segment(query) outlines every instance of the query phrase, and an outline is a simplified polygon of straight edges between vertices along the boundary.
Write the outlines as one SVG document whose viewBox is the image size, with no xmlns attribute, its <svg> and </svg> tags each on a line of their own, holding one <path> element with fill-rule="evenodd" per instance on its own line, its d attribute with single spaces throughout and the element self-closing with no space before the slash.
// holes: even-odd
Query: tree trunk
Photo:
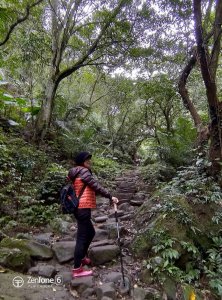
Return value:
<svg viewBox="0 0 222 300">
<path fill-rule="evenodd" d="M 62 51 L 61 46 L 62 42 L 60 38 L 61 32 L 59 28 L 59 23 L 57 19 L 58 9 L 58 0 L 52 0 L 51 4 L 52 10 L 51 16 L 52 26 L 52 52 L 50 76 L 48 80 L 44 94 L 43 102 L 42 103 L 40 112 L 38 114 L 35 126 L 35 130 L 34 139 L 35 143 L 40 144 L 42 143 L 50 126 L 52 115 L 55 97 L 56 92 L 58 85 L 58 81 L 59 67 L 61 60 Z"/>
<path fill-rule="evenodd" d="M 216 107 L 214 106 L 210 106 L 210 115 L 211 119 L 210 130 L 210 140 L 211 140 L 209 152 L 209 158 L 212 163 L 211 172 L 212 175 L 216 175 L 220 173 L 221 167 L 220 163 L 222 159 L 222 126 L 221 122 L 222 118 L 222 103 L 218 102 Z M 208 96 L 211 97 L 211 95 Z"/>
<path fill-rule="evenodd" d="M 190 99 L 188 91 L 186 87 L 187 80 L 190 73 L 196 63 L 196 55 L 193 55 L 190 59 L 188 63 L 185 67 L 180 77 L 178 85 L 180 95 L 181 95 L 183 102 L 184 106 L 190 113 L 193 119 L 194 123 L 197 128 L 202 124 L 201 119 L 194 106 L 191 100 Z"/>
<path fill-rule="evenodd" d="M 43 140 L 47 132 L 51 122 L 52 113 L 53 109 L 55 94 L 56 94 L 57 84 L 53 79 L 50 79 L 47 85 L 45 92 L 45 96 L 35 125 L 35 130 L 34 141 L 38 144 L 39 144 L 44 141 Z"/>
<path fill-rule="evenodd" d="M 87 65 L 91 60 L 91 64 L 95 63 L 96 59 L 92 59 L 92 55 L 97 49 L 99 45 L 101 49 L 103 48 L 99 44 L 103 37 L 114 20 L 123 7 L 127 4 L 128 0 L 121 0 L 112 13 L 107 19 L 100 31 L 97 37 L 92 39 L 92 44 L 83 52 L 81 57 L 70 66 L 62 70 L 60 69 L 62 58 L 68 44 L 69 40 L 72 35 L 73 29 L 76 25 L 76 17 L 73 15 L 81 1 L 72 1 L 77 5 L 71 5 L 65 13 L 63 26 L 61 26 L 61 21 L 59 17 L 59 0 L 52 0 L 50 3 L 52 10 L 52 44 L 51 75 L 46 90 L 44 99 L 39 113 L 37 119 L 35 131 L 35 142 L 40 143 L 42 142 L 46 134 L 50 124 L 55 98 L 56 91 L 59 84 L 62 80 L 78 70 L 79 69 Z"/>
<path fill-rule="evenodd" d="M 194 122 L 194 124 L 197 129 L 198 135 L 197 142 L 197 146 L 201 146 L 204 142 L 208 140 L 209 136 L 209 132 L 208 127 L 204 127 L 202 123 L 202 121 L 193 103 L 190 98 L 188 90 L 186 87 L 187 80 L 191 72 L 195 65 L 197 60 L 196 57 L 196 48 L 192 51 L 194 52 L 187 64 L 183 70 L 179 80 L 178 86 L 179 92 L 182 98 L 184 106 L 190 113 L 192 118 Z"/>
<path fill-rule="evenodd" d="M 210 127 L 210 142 L 209 158 L 212 163 L 211 172 L 212 175 L 216 175 L 219 174 L 221 168 L 220 163 L 222 159 L 222 147 L 221 122 L 222 118 L 221 105 L 218 99 L 216 81 L 216 72 L 218 65 L 218 58 L 220 51 L 218 51 L 218 47 L 220 49 L 221 34 L 221 30 L 218 30 L 218 25 L 221 29 L 222 17 L 222 9 L 221 0 L 217 0 L 214 29 L 217 31 L 217 36 L 214 35 L 214 43 L 211 55 L 211 61 L 208 53 L 208 49 L 203 37 L 202 17 L 201 10 L 201 0 L 193 0 L 194 13 L 195 29 L 195 33 L 197 45 L 197 49 L 199 57 L 201 69 L 202 76 L 205 85 L 209 109 L 210 118 L 211 122 Z"/>
</svg>

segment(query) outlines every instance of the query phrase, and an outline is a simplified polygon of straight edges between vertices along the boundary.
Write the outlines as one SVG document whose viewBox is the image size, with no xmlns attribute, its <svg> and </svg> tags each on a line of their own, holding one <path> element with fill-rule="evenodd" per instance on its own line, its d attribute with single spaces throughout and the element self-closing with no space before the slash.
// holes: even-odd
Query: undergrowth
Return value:
<svg viewBox="0 0 222 300">
<path fill-rule="evenodd" d="M 191 284 L 198 290 L 211 290 L 212 294 L 217 298 L 222 296 L 222 230 L 220 229 L 222 224 L 222 192 L 219 183 L 217 182 L 205 172 L 205 167 L 206 163 L 203 159 L 201 163 L 187 167 L 180 168 L 175 177 L 169 182 L 164 184 L 160 184 L 152 199 L 153 203 L 152 208 L 148 201 L 146 204 L 148 211 L 143 206 L 139 209 L 141 216 L 144 215 L 143 225 L 140 231 L 141 234 L 145 233 L 149 235 L 149 239 L 154 242 L 150 250 L 148 257 L 143 263 L 150 271 L 156 280 L 163 283 L 169 277 L 182 284 Z M 163 226 L 172 220 L 172 224 L 180 224 L 187 234 L 176 237 Z M 152 229 L 148 230 L 144 224 L 144 220 L 147 220 L 145 224 Z M 160 223 L 163 228 L 156 226 Z"/>
</svg>

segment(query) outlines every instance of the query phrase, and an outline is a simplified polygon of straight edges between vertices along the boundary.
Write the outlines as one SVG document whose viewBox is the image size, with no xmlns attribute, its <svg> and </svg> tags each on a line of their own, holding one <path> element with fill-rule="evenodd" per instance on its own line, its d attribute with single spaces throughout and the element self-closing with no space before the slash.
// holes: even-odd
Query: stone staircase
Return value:
<svg viewBox="0 0 222 300">
<path fill-rule="evenodd" d="M 119 198 L 119 208 L 121 208 L 121 204 L 126 203 L 129 205 L 134 206 L 141 206 L 146 198 L 150 196 L 146 189 L 146 185 L 143 181 L 142 179 L 139 171 L 135 169 L 136 170 L 131 170 L 123 172 L 122 175 L 115 180 L 116 183 L 115 196 Z"/>
<path fill-rule="evenodd" d="M 47 293 L 43 293 L 41 289 L 35 289 L 33 295 L 25 299 L 37 300 L 70 299 L 91 300 L 95 299 L 102 300 L 122 299 L 126 300 L 161 299 L 156 297 L 159 295 L 157 290 L 149 288 L 145 289 L 136 285 L 141 263 L 136 261 L 130 252 L 129 247 L 133 237 L 136 233 L 133 225 L 133 218 L 135 213 L 135 209 L 140 206 L 149 196 L 149 192 L 142 181 L 138 169 L 124 171 L 115 181 L 114 184 L 113 195 L 119 198 L 118 212 L 118 216 L 124 267 L 124 273 L 131 287 L 127 292 L 122 293 L 120 287 L 122 275 L 119 256 L 120 250 L 117 241 L 116 221 L 113 207 L 110 207 L 107 199 L 102 198 L 98 198 L 98 208 L 92 212 L 92 219 L 94 223 L 96 234 L 89 251 L 89 256 L 93 263 L 93 270 L 94 276 L 75 279 L 71 278 L 71 271 L 73 264 L 73 258 L 75 243 L 76 227 L 76 223 L 62 221 L 60 228 L 64 228 L 60 235 L 56 235 L 52 232 L 46 232 L 42 234 L 29 237 L 29 241 L 32 240 L 40 247 L 44 245 L 44 249 L 49 248 L 51 257 L 47 260 L 35 259 L 35 266 L 27 270 L 27 273 L 32 276 L 38 276 L 62 278 L 63 284 L 58 286 L 48 287 Z M 0 272 L 0 281 L 2 275 Z"/>
</svg>

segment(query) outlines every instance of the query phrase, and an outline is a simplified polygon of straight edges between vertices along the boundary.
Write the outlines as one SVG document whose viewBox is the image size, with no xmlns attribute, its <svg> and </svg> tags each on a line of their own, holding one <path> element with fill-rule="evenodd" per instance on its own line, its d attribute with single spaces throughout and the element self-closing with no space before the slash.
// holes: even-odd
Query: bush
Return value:
<svg viewBox="0 0 222 300">
<path fill-rule="evenodd" d="M 120 171 L 120 167 L 117 161 L 114 160 L 110 158 L 107 158 L 99 156 L 93 156 L 92 161 L 93 159 L 93 171 L 94 171 L 96 175 L 105 179 L 109 178 L 109 179 L 113 180 L 119 172 Z"/>
<path fill-rule="evenodd" d="M 61 188 L 65 183 L 68 171 L 60 165 L 56 164 L 57 163 L 53 163 L 46 169 L 46 173 L 41 183 L 40 184 L 38 192 L 38 199 L 45 200 L 45 203 L 48 204 L 54 203 L 58 203 L 59 195 Z"/>
<path fill-rule="evenodd" d="M 21 222 L 23 223 L 31 225 L 45 225 L 50 223 L 50 221 L 54 219 L 58 215 L 60 211 L 60 207 L 59 204 L 53 203 L 55 204 L 47 205 L 42 205 L 40 202 L 39 204 L 33 205 L 29 207 L 23 209 L 19 211 L 19 219 L 23 221 Z"/>
<path fill-rule="evenodd" d="M 158 148 L 159 155 L 161 159 L 167 163 L 171 164 L 172 166 L 177 167 L 183 165 L 189 164 L 194 157 L 193 147 L 196 140 L 197 135 L 196 130 L 192 125 L 191 121 L 184 118 L 178 118 L 177 122 L 173 133 L 168 134 L 164 133 L 159 133 L 160 146 Z"/>
</svg>

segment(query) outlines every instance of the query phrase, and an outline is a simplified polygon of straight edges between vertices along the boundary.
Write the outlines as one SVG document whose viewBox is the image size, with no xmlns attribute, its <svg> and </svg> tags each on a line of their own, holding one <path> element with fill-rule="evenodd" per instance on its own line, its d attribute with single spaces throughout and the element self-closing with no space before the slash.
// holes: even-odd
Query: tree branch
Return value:
<svg viewBox="0 0 222 300">
<path fill-rule="evenodd" d="M 113 13 L 106 23 L 105 24 L 100 33 L 96 39 L 89 48 L 83 56 L 72 66 L 71 67 L 64 70 L 58 74 L 57 79 L 57 83 L 58 83 L 65 78 L 70 75 L 84 65 L 88 65 L 83 63 L 89 58 L 89 57 L 97 48 L 98 45 L 100 41 L 104 35 L 108 28 L 111 24 L 119 12 L 122 7 L 124 6 L 127 1 L 128 0 L 121 0 L 118 6 L 114 9 Z"/>
<path fill-rule="evenodd" d="M 217 0 L 216 7 L 216 12 L 214 26 L 214 42 L 211 54 L 210 64 L 211 66 L 211 75 L 213 78 L 215 80 L 219 57 L 221 49 L 221 37 L 222 31 L 221 27 L 222 23 L 222 2 L 221 0 Z"/>
<path fill-rule="evenodd" d="M 188 91 L 186 87 L 187 80 L 191 72 L 195 65 L 197 60 L 195 51 L 194 53 L 183 70 L 181 75 L 179 79 L 178 86 L 179 92 L 182 98 L 183 103 L 185 108 L 189 111 L 193 119 L 194 123 L 197 128 L 201 125 L 202 122 L 200 117 L 195 108 L 191 100 L 190 99 Z"/>
<path fill-rule="evenodd" d="M 202 75 L 206 88 L 207 92 L 208 100 L 214 107 L 217 103 L 216 98 L 217 98 L 215 94 L 216 93 L 215 86 L 213 86 L 212 83 L 216 84 L 211 76 L 211 75 L 207 53 L 206 45 L 204 43 L 203 32 L 202 23 L 201 2 L 201 0 L 193 0 L 194 13 L 195 29 L 195 34 L 197 45 L 197 50 L 200 61 L 201 71 Z M 214 97 L 210 97 L 210 93 L 212 96 Z"/>
<path fill-rule="evenodd" d="M 26 10 L 26 12 L 24 16 L 20 18 L 17 19 L 10 27 L 6 35 L 6 36 L 3 41 L 0 41 L 0 46 L 4 45 L 9 39 L 11 34 L 12 34 L 13 31 L 17 26 L 18 25 L 23 22 L 27 19 L 30 13 L 31 8 L 32 8 L 36 6 L 44 0 L 38 0 L 38 1 L 30 5 L 27 5 Z"/>
</svg>

